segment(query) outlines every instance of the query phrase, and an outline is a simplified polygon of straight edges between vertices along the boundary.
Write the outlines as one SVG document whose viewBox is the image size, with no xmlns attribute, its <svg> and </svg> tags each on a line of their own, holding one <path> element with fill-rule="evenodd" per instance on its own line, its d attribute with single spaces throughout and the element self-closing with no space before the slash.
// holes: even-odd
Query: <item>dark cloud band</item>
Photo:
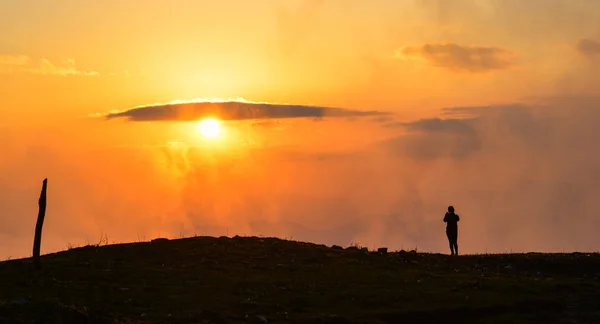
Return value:
<svg viewBox="0 0 600 324">
<path fill-rule="evenodd" d="M 210 117 L 214 117 L 223 120 L 275 119 L 296 118 L 348 117 L 385 115 L 389 113 L 377 111 L 360 111 L 338 108 L 297 105 L 239 102 L 235 101 L 230 101 L 226 102 L 201 102 L 168 104 L 140 107 L 106 115 L 106 119 L 121 118 L 125 118 L 130 121 L 190 121 Z"/>
</svg>

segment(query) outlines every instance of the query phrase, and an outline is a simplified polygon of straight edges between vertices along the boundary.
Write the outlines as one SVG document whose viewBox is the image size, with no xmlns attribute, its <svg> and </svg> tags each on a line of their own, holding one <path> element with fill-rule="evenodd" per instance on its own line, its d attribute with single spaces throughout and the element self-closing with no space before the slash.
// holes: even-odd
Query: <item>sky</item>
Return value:
<svg viewBox="0 0 600 324">
<path fill-rule="evenodd" d="M 585 0 L 395 0 L 258 0 L 254 1 L 130 0 L 82 1 L 0 0 L 0 143 L 4 144 L 0 164 L 0 258 L 30 257 L 41 181 L 48 177 L 48 204 L 42 243 L 43 254 L 89 244 L 145 241 L 158 237 L 242 235 L 270 236 L 325 244 L 352 245 L 448 253 L 442 218 L 449 204 L 460 214 L 459 247 L 463 253 L 598 251 L 600 223 L 600 155 L 596 143 L 600 129 L 600 2 Z M 220 121 L 221 133 L 213 138 L 202 136 L 198 121 L 209 116 Z"/>
</svg>

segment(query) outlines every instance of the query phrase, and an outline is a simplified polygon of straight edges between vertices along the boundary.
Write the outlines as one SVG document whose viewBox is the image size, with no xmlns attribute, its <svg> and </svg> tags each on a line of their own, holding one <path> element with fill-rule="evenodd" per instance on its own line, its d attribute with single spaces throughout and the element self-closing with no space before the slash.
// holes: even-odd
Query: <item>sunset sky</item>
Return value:
<svg viewBox="0 0 600 324">
<path fill-rule="evenodd" d="M 159 0 L 53 1 L 0 1 L 0 142 L 4 145 L 0 161 L 0 258 L 30 256 L 41 181 L 48 177 L 48 207 L 42 251 L 46 253 L 99 241 L 105 234 L 110 243 L 196 235 L 263 235 L 328 244 L 414 249 L 448 253 L 442 218 L 448 204 L 460 214 L 459 245 L 463 253 L 526 251 L 597 251 L 600 244 L 600 152 L 597 147 L 600 127 L 600 2 L 589 0 L 266 0 L 244 1 Z M 219 133 L 198 126 L 208 116 L 218 121 Z"/>
</svg>

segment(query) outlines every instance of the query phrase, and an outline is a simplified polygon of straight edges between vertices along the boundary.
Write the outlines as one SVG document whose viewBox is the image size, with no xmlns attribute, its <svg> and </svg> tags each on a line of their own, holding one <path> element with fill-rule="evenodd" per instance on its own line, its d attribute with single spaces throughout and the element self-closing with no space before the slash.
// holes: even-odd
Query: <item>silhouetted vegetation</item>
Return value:
<svg viewBox="0 0 600 324">
<path fill-rule="evenodd" d="M 41 271 L 34 271 L 30 259 L 0 262 L 0 323 L 533 323 L 599 322 L 598 301 L 600 297 L 600 254 L 540 254 L 486 255 L 452 257 L 444 255 L 409 252 L 366 252 L 360 249 L 331 248 L 326 246 L 268 238 L 225 238 L 198 237 L 184 239 L 76 248 L 63 252 L 42 256 L 44 266 Z"/>
</svg>

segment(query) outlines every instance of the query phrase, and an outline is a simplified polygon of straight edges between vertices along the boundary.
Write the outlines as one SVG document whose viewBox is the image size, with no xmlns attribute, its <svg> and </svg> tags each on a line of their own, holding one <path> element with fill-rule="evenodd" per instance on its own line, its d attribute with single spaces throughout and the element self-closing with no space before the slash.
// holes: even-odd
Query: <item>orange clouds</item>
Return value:
<svg viewBox="0 0 600 324">
<path fill-rule="evenodd" d="M 578 41 L 576 45 L 576 49 L 582 54 L 588 56 L 596 56 L 600 55 L 600 41 L 595 40 L 586 38 L 583 38 Z"/>
<path fill-rule="evenodd" d="M 477 73 L 483 73 L 498 70 L 503 70 L 512 66 L 516 63 L 514 53 L 505 49 L 494 47 L 464 46 L 452 43 L 443 44 L 435 43 L 433 44 L 426 44 L 416 47 L 407 47 L 402 50 L 402 53 L 407 56 L 418 56 L 423 58 L 433 65 L 455 71 Z"/>
<path fill-rule="evenodd" d="M 29 53 L 25 55 L 0 55 L 0 127 L 3 156 L 0 165 L 0 226 L 0 256 L 28 254 L 40 181 L 49 177 L 49 215 L 45 239 L 47 251 L 92 240 L 102 232 L 119 241 L 133 241 L 139 236 L 178 235 L 183 225 L 187 234 L 262 234 L 343 245 L 357 240 L 368 245 L 385 244 L 392 248 L 411 245 L 434 251 L 447 248 L 441 218 L 448 204 L 456 205 L 463 219 L 464 251 L 588 249 L 600 243 L 594 236 L 600 226 L 595 203 L 600 200 L 597 143 L 598 99 L 555 99 L 566 94 L 599 93 L 599 67 L 600 47 L 598 40 L 600 2 L 585 0 L 478 1 L 472 0 L 358 1 L 157 1 L 140 10 L 136 0 L 83 2 L 66 0 L 64 5 L 35 5 L 33 0 L 0 2 L 0 12 L 15 19 L 0 19 L 3 34 L 2 53 Z M 225 140 L 205 146 L 189 122 L 145 122 L 194 120 L 212 112 L 232 121 L 223 123 Z M 527 105 L 493 106 L 499 102 L 523 102 L 522 97 L 550 97 L 547 110 Z M 216 102 L 209 100 L 167 102 L 171 99 L 196 97 L 253 98 Z M 82 117 L 100 111 L 112 121 Z M 136 103 L 160 103 L 138 108 Z M 396 61 L 389 56 L 397 48 Z"/>
<path fill-rule="evenodd" d="M 97 76 L 99 73 L 95 71 L 85 71 L 77 68 L 73 59 L 68 59 L 60 64 L 56 64 L 45 58 L 39 59 L 34 59 L 25 55 L 0 55 L 0 73 L 16 73 L 21 72 L 45 75 L 64 76 Z"/>
<path fill-rule="evenodd" d="M 595 149 L 600 115 L 595 108 L 600 101 L 596 98 L 549 98 L 540 106 L 527 104 L 517 105 L 449 108 L 438 111 L 438 119 L 423 116 L 374 122 L 361 119 L 287 120 L 293 127 L 278 129 L 237 125 L 242 140 L 264 135 L 265 144 L 248 146 L 237 144 L 224 148 L 203 146 L 168 130 L 186 123 L 106 123 L 90 119 L 86 125 L 55 126 L 53 138 L 15 136 L 0 128 L 0 138 L 6 143 L 5 154 L 12 159 L 0 161 L 0 204 L 7 213 L 0 218 L 1 256 L 23 256 L 28 254 L 40 181 L 49 177 L 49 205 L 44 247 L 45 252 L 63 248 L 68 244 L 85 244 L 86 237 L 93 241 L 102 233 L 107 233 L 111 241 L 134 241 L 144 237 L 202 234 L 213 235 L 269 235 L 330 244 L 348 244 L 354 240 L 370 247 L 385 245 L 393 249 L 419 246 L 419 250 L 442 251 L 447 248 L 441 219 L 447 205 L 455 205 L 463 217 L 460 241 L 465 252 L 589 250 L 598 245 L 596 203 L 600 197 L 598 170 L 600 156 Z M 180 141 L 180 144 L 164 145 L 166 141 Z"/>
</svg>

